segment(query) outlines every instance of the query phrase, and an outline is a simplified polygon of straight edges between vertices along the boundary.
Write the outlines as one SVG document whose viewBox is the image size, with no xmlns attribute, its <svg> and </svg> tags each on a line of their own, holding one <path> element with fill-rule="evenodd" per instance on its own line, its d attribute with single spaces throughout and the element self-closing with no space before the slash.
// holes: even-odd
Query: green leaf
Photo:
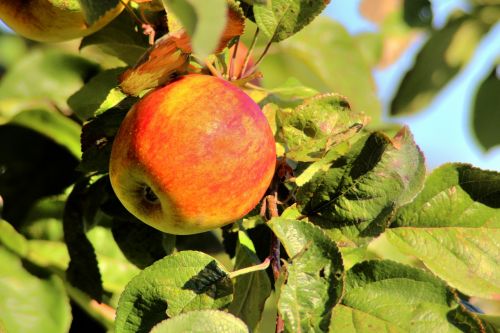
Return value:
<svg viewBox="0 0 500 333">
<path fill-rule="evenodd" d="M 86 21 L 90 25 L 94 24 L 104 17 L 107 13 L 115 8 L 120 5 L 120 0 L 101 0 L 97 1 L 91 0 L 77 0 L 80 4 L 83 13 Z"/>
<path fill-rule="evenodd" d="M 137 31 L 141 27 L 137 27 L 135 21 L 127 11 L 123 11 L 119 16 L 106 26 L 95 33 L 85 37 L 81 41 L 80 47 L 84 52 L 87 47 L 92 48 L 96 48 L 123 61 L 130 66 L 134 65 L 146 51 L 149 46 L 147 36 Z"/>
<path fill-rule="evenodd" d="M 405 0 L 403 8 L 404 19 L 410 27 L 432 27 L 433 15 L 431 2 L 428 0 Z"/>
<path fill-rule="evenodd" d="M 82 160 L 78 168 L 79 170 L 88 173 L 94 172 L 101 173 L 108 173 L 109 161 L 113 140 L 120 126 L 123 119 L 133 103 L 137 100 L 133 98 L 127 98 L 118 105 L 91 119 L 83 125 L 81 137 Z"/>
<path fill-rule="evenodd" d="M 201 59 L 205 59 L 209 54 L 213 53 L 216 49 L 227 22 L 227 0 L 207 0 L 203 1 L 187 0 L 162 0 L 169 13 L 173 13 L 186 30 L 191 39 L 192 46 L 194 53 L 198 55 Z"/>
<path fill-rule="evenodd" d="M 329 314 L 332 309 L 340 300 L 343 294 L 345 274 L 341 255 L 336 245 L 321 229 L 305 221 L 278 218 L 274 218 L 268 224 L 285 248 L 287 253 L 292 259 L 292 263 L 287 266 L 288 276 L 286 284 L 281 288 L 279 297 L 278 308 L 283 318 L 287 332 L 295 332 L 326 331 L 330 320 Z"/>
<path fill-rule="evenodd" d="M 26 40 L 19 36 L 10 34 L 4 34 L 0 32 L 0 68 L 7 69 L 14 65 L 23 57 L 27 50 Z"/>
<path fill-rule="evenodd" d="M 327 171 L 318 171 L 308 183 L 298 189 L 296 197 L 299 210 L 313 222 L 328 230 L 328 234 L 336 240 L 342 240 L 342 235 L 357 243 L 362 243 L 380 234 L 386 227 L 394 212 L 395 208 L 411 200 L 421 188 L 425 175 L 424 158 L 408 130 L 404 128 L 392 139 L 380 133 L 375 133 L 356 142 L 351 150 L 347 155 L 337 159 Z"/>
<path fill-rule="evenodd" d="M 500 137 L 498 134 L 498 125 L 500 122 L 500 112 L 498 112 L 498 105 L 500 105 L 500 96 L 498 93 L 500 89 L 499 67 L 495 67 L 480 85 L 477 92 L 473 108 L 472 123 L 473 131 L 477 139 L 483 148 L 488 150 L 495 146 L 500 144 Z"/>
<path fill-rule="evenodd" d="M 66 102 L 67 98 L 81 87 L 85 78 L 97 71 L 97 66 L 81 57 L 64 53 L 54 48 L 49 48 L 45 49 L 36 49 L 28 53 L 17 62 L 2 78 L 0 82 L 0 100 L 8 98 L 28 99 L 32 101 L 52 102 L 56 104 L 59 109 L 66 110 L 67 106 Z"/>
<path fill-rule="evenodd" d="M 335 94 L 319 95 L 307 100 L 293 111 L 284 110 L 278 113 L 278 118 L 280 122 L 281 128 L 278 132 L 278 140 L 284 143 L 288 149 L 286 157 L 296 161 L 316 161 L 325 155 L 328 150 L 348 140 L 358 132 L 363 126 L 367 122 L 367 118 L 362 114 L 351 111 L 349 104 L 342 96 Z"/>
<path fill-rule="evenodd" d="M 255 20 L 258 26 L 265 34 L 269 38 L 274 42 L 279 42 L 291 36 L 299 31 L 305 26 L 309 24 L 316 16 L 320 14 L 329 2 L 329 0 L 274 0 L 264 4 L 254 4 L 253 8 Z"/>
<path fill-rule="evenodd" d="M 82 120 L 86 120 L 96 114 L 101 113 L 115 106 L 126 97 L 118 88 L 118 76 L 123 72 L 124 68 L 116 68 L 107 70 L 101 72 L 95 76 L 78 91 L 76 93 L 69 97 L 68 102 L 74 113 Z"/>
<path fill-rule="evenodd" d="M 433 171 L 426 181 L 424 188 L 412 202 L 399 210 L 392 227 L 434 227 L 500 228 L 500 172 L 482 170 L 467 164 L 451 163 L 442 166 Z"/>
<path fill-rule="evenodd" d="M 266 271 L 258 271 L 238 276 L 234 284 L 234 298 L 229 307 L 229 311 L 236 316 L 244 321 L 251 331 L 255 331 L 257 325 L 261 320 L 266 300 L 270 295 L 271 291 L 271 285 Z M 240 269 L 261 263 L 256 254 L 254 245 L 252 241 L 245 232 L 238 231 L 238 242 L 236 250 L 234 270 Z"/>
<path fill-rule="evenodd" d="M 96 300 L 100 301 L 103 293 L 103 289 L 101 277 L 95 252 L 93 247 L 85 233 L 84 216 L 84 205 L 88 180 L 84 180 L 76 183 L 66 202 L 63 218 L 64 238 L 67 245 L 69 254 L 71 259 L 66 274 L 67 280 L 75 287 L 83 291 Z"/>
<path fill-rule="evenodd" d="M 129 261 L 141 269 L 148 267 L 156 261 L 162 258 L 168 254 L 162 245 L 164 237 L 175 237 L 175 236 L 165 234 L 134 218 L 129 219 L 131 220 L 122 220 L 114 219 L 112 223 L 112 231 L 114 239 L 123 253 Z"/>
<path fill-rule="evenodd" d="M 396 325 L 379 318 L 364 311 L 339 304 L 332 311 L 332 317 L 328 331 L 328 332 L 357 333 L 371 333 L 375 332 L 380 333 L 405 333 L 407 331 L 400 328 Z"/>
<path fill-rule="evenodd" d="M 62 223 L 64 207 L 66 200 L 66 196 L 64 195 L 45 198 L 39 200 L 32 206 L 27 215 L 20 228 L 21 233 L 28 237 L 26 238 L 59 241 L 63 241 L 63 232 Z"/>
<path fill-rule="evenodd" d="M 29 240 L 27 244 L 28 246 L 28 259 L 33 263 L 39 266 L 48 268 L 52 271 L 62 272 L 67 269 L 70 259 L 65 242 L 40 240 Z"/>
<path fill-rule="evenodd" d="M 26 256 L 28 251 L 28 247 L 27 240 L 20 234 L 15 230 L 13 226 L 6 221 L 0 219 L 0 244 L 7 248 L 9 250 L 13 252 L 22 257 Z"/>
<path fill-rule="evenodd" d="M 98 263 L 99 271 L 101 274 L 103 287 L 107 290 L 118 294 L 122 292 L 127 284 L 133 277 L 139 273 L 139 269 L 132 264 L 127 259 L 122 253 L 116 243 L 114 242 L 112 232 L 107 228 L 98 226 L 93 228 L 87 234 L 88 238 L 95 250 Z"/>
<path fill-rule="evenodd" d="M 469 332 L 484 332 L 484 327 L 480 320 L 464 309 L 455 295 L 441 280 L 424 271 L 390 261 L 368 261 L 356 265 L 347 272 L 345 293 L 342 303 L 345 307 L 337 309 L 342 315 L 338 317 L 333 315 L 330 328 L 343 328 L 346 324 L 345 319 L 353 321 L 344 332 L 368 332 L 362 328 L 371 325 L 375 327 L 381 327 L 389 332 Z M 360 326 L 359 330 L 348 329 L 353 326 Z"/>
<path fill-rule="evenodd" d="M 27 128 L 9 124 L 0 126 L 0 192 L 4 202 L 2 214 L 4 218 L 18 228 L 32 205 L 42 197 L 58 194 L 74 182 L 77 176 L 75 169 L 78 163 L 77 159 L 65 148 L 55 143 L 47 137 Z"/>
<path fill-rule="evenodd" d="M 62 146 L 67 148 L 76 158 L 80 158 L 81 154 L 80 145 L 80 135 L 81 127 L 76 122 L 61 114 L 41 109 L 35 109 L 23 111 L 12 117 L 9 123 L 29 128 L 46 136 Z"/>
<path fill-rule="evenodd" d="M 242 321 L 236 317 L 228 313 L 214 310 L 200 310 L 198 311 L 191 311 L 161 322 L 152 329 L 150 333 L 183 333 L 187 332 L 198 333 L 203 333 L 207 332 L 216 333 L 249 333 L 250 331 Z"/>
<path fill-rule="evenodd" d="M 167 318 L 176 316 L 182 313 L 194 310 L 215 309 L 223 309 L 229 306 L 232 299 L 233 287 L 227 271 L 213 258 L 203 253 L 194 251 L 182 251 L 166 257 L 149 266 L 133 279 L 129 283 L 120 297 L 115 324 L 115 330 L 119 332 L 148 332 L 154 325 Z"/>
<path fill-rule="evenodd" d="M 62 281 L 56 276 L 43 271 L 34 266 L 24 262 L 14 254 L 0 246 L 0 262 L 3 266 L 0 270 L 0 320 L 8 333 L 30 333 L 43 332 L 64 333 L 69 331 L 71 320 L 71 308 Z"/>
<path fill-rule="evenodd" d="M 413 202 L 401 208 L 392 225 L 396 228 L 385 231 L 388 240 L 400 250 L 421 260 L 435 274 L 465 294 L 487 298 L 497 298 L 500 293 L 500 280 L 498 246 L 500 239 L 500 173 L 481 170 L 465 164 L 447 164 L 435 170 L 428 178 L 424 188 Z"/>
<path fill-rule="evenodd" d="M 472 57 L 476 47 L 491 27 L 476 16 L 465 14 L 451 19 L 444 28 L 432 34 L 430 38 L 416 57 L 415 64 L 406 74 L 392 102 L 390 111 L 392 115 L 407 114 L 418 112 L 427 107 L 434 98 L 451 79 L 464 68 Z"/>
<path fill-rule="evenodd" d="M 356 41 L 345 29 L 342 25 L 324 17 L 318 17 L 308 26 L 292 37 L 274 46 L 271 52 L 267 54 L 259 68 L 265 75 L 263 79 L 263 86 L 271 88 L 281 86 L 292 76 L 304 85 L 322 93 L 329 93 L 334 92 L 345 96 L 349 102 L 353 111 L 362 112 L 371 117 L 374 122 L 379 121 L 381 112 L 381 104 L 376 95 L 375 86 L 370 67 L 358 46 Z"/>
<path fill-rule="evenodd" d="M 406 254 L 419 258 L 435 274 L 444 280 L 453 287 L 468 295 L 492 299 L 497 299 L 500 295 L 500 260 L 499 255 L 500 229 L 482 228 L 452 228 L 448 227 L 438 228 L 419 228 L 406 227 L 386 230 L 388 240 Z"/>
</svg>

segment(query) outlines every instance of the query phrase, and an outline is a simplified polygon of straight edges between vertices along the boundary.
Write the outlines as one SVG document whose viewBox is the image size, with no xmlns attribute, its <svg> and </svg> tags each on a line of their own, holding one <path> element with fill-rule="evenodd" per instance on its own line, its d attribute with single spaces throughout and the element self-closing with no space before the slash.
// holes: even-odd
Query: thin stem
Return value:
<svg viewBox="0 0 500 333">
<path fill-rule="evenodd" d="M 229 67 L 229 71 L 228 76 L 229 80 L 233 80 L 234 66 L 235 66 L 236 58 L 238 50 L 240 37 L 238 36 L 235 43 L 234 50 L 232 56 L 230 60 Z"/>
<path fill-rule="evenodd" d="M 270 257 L 267 257 L 262 263 L 234 271 L 230 273 L 229 272 L 229 277 L 232 279 L 238 276 L 258 271 L 267 269 L 270 265 L 271 259 Z"/>
<path fill-rule="evenodd" d="M 244 64 L 242 68 L 241 75 L 242 76 L 244 76 L 246 72 L 250 57 L 253 51 L 257 40 L 260 30 L 257 26 L 257 28 L 255 32 L 250 46 L 244 60 Z"/>
<path fill-rule="evenodd" d="M 272 38 L 266 45 L 266 46 L 264 50 L 254 65 L 254 68 L 257 68 L 262 61 L 264 57 L 267 53 L 273 41 L 272 42 Z"/>
<path fill-rule="evenodd" d="M 120 0 L 120 1 L 125 8 L 136 22 L 142 26 L 142 25 L 147 23 L 148 22 L 144 22 L 141 18 L 138 17 L 134 11 L 126 1 L 122 0 Z"/>
</svg>

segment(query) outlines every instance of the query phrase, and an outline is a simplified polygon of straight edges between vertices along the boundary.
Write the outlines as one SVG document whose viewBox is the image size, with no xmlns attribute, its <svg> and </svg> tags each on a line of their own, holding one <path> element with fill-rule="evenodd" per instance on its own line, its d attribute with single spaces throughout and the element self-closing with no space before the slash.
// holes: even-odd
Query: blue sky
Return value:
<svg viewBox="0 0 500 333">
<path fill-rule="evenodd" d="M 497 24 L 484 39 L 481 43 L 469 65 L 448 85 L 427 109 L 417 115 L 389 119 L 397 122 L 408 125 L 413 133 L 416 141 L 426 156 L 427 166 L 431 169 L 447 162 L 466 162 L 482 168 L 500 171 L 500 146 L 486 153 L 478 146 L 470 128 L 470 110 L 477 85 L 490 70 L 496 58 L 500 57 L 500 24 Z M 374 75 L 378 88 L 378 94 L 386 109 L 403 75 L 413 62 L 413 57 L 419 49 L 419 45 L 413 45 L 398 62 L 383 71 L 375 71 Z M 359 14 L 358 7 L 360 0 L 333 0 L 326 10 L 326 14 L 345 25 L 348 30 L 353 34 L 365 31 L 373 31 L 376 27 L 363 19 Z M 434 24 L 437 28 L 444 24 L 449 11 L 457 7 L 465 7 L 467 2 L 458 0 L 442 0 L 433 2 L 433 9 L 435 17 Z"/>
</svg>

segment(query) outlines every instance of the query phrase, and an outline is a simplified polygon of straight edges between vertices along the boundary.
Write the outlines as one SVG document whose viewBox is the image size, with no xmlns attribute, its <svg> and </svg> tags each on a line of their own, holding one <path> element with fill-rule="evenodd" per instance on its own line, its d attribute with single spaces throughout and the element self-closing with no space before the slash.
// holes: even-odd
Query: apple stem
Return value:
<svg viewBox="0 0 500 333">
<path fill-rule="evenodd" d="M 234 65 L 236 61 L 236 57 L 237 55 L 240 37 L 238 36 L 236 39 L 235 45 L 234 47 L 234 51 L 230 60 L 228 78 L 230 81 L 235 79 L 237 79 L 233 77 L 234 69 Z"/>
<path fill-rule="evenodd" d="M 255 32 L 250 46 L 244 60 L 244 64 L 242 68 L 241 75 L 243 77 L 245 77 L 246 72 L 251 55 L 252 54 L 255 47 L 256 43 L 260 30 L 257 26 L 257 28 Z"/>
<path fill-rule="evenodd" d="M 229 278 L 233 279 L 238 276 L 250 273 L 267 269 L 270 265 L 271 259 L 270 257 L 267 257 L 262 263 L 234 271 L 229 273 Z"/>
</svg>

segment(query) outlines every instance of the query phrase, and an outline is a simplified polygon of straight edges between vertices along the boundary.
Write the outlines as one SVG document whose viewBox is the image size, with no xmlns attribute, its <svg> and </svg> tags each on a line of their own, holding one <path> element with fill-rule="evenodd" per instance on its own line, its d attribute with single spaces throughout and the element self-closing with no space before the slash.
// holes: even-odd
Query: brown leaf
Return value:
<svg viewBox="0 0 500 333">
<path fill-rule="evenodd" d="M 360 4 L 359 9 L 362 15 L 373 23 L 380 24 L 388 15 L 402 7 L 402 0 L 363 0 Z"/>
<path fill-rule="evenodd" d="M 181 29 L 166 35 L 157 40 L 155 44 L 144 54 L 139 62 L 134 67 L 127 70 L 120 76 L 120 86 L 123 92 L 135 96 L 147 89 L 154 88 L 168 83 L 176 76 L 180 74 L 186 73 L 189 65 L 189 57 L 192 52 L 190 38 L 184 29 Z M 241 13 L 230 6 L 228 12 L 228 21 L 225 29 L 221 37 L 219 45 L 215 53 L 221 52 L 228 44 L 231 39 L 242 34 L 244 30 L 244 18 Z"/>
</svg>

